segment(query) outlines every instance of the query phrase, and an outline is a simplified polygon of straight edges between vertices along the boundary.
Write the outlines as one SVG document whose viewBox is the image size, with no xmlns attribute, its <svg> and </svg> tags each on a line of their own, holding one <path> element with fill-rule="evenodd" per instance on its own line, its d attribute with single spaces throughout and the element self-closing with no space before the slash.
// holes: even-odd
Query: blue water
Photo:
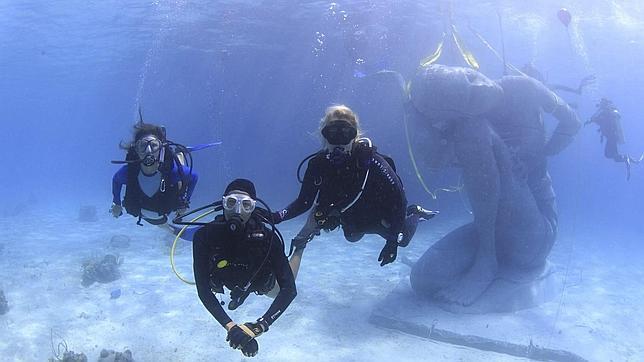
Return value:
<svg viewBox="0 0 644 362">
<path fill-rule="evenodd" d="M 418 183 L 408 156 L 401 120 L 402 110 L 397 86 L 371 75 L 384 68 L 412 77 L 420 59 L 435 50 L 450 12 L 466 44 L 481 63 L 481 71 L 493 79 L 502 75 L 503 66 L 474 36 L 469 26 L 485 36 L 498 50 L 504 41 L 507 62 L 520 66 L 531 61 L 546 75 L 548 82 L 575 86 L 584 75 L 595 74 L 598 81 L 581 96 L 561 95 L 577 105 L 581 120 L 588 120 L 601 96 L 611 98 L 621 111 L 626 140 L 623 151 L 636 156 L 644 151 L 644 124 L 641 117 L 644 76 L 644 4 L 640 1 L 456 1 L 450 2 L 372 1 L 325 2 L 321 1 L 82 1 L 54 2 L 6 0 L 0 3 L 0 139 L 4 163 L 0 173 L 0 219 L 8 232 L 1 238 L 0 266 L 10 266 L 6 252 L 27 245 L 24 227 L 32 233 L 58 233 L 75 248 L 66 249 L 52 241 L 24 257 L 40 261 L 58 247 L 70 254 L 93 254 L 91 241 L 108 238 L 112 227 L 124 233 L 143 233 L 130 217 L 114 221 L 105 216 L 111 203 L 110 180 L 117 167 L 108 162 L 125 157 L 118 141 L 128 140 L 140 106 L 145 120 L 166 125 L 170 139 L 189 145 L 222 140 L 221 146 L 195 153 L 195 167 L 201 177 L 191 205 L 196 206 L 218 199 L 229 180 L 241 176 L 255 181 L 259 195 L 275 208 L 287 205 L 297 194 L 296 166 L 300 160 L 318 148 L 317 127 L 325 108 L 332 103 L 346 103 L 360 115 L 364 129 L 382 151 L 394 157 L 410 200 L 441 210 L 443 220 L 463 220 L 469 217 L 459 194 L 445 194 L 436 201 L 429 198 Z M 618 249 L 631 256 L 644 254 L 644 165 L 634 167 L 631 181 L 626 181 L 624 166 L 606 159 L 593 124 L 582 129 L 572 146 L 549 163 L 558 198 L 562 240 L 588 240 L 595 245 L 594 256 Z M 74 230 L 80 205 L 96 205 L 103 226 L 84 232 Z M 453 185 L 458 179 L 453 172 L 424 174 L 435 188 Z M 213 321 L 204 319 L 213 342 L 227 347 Z M 21 282 L 6 269 L 0 287 L 17 289 Z M 7 319 L 0 332 L 28 345 L 29 337 L 19 337 Z M 572 23 L 566 28 L 555 15 L 563 5 L 572 13 Z M 35 349 L 25 360 L 51 356 L 48 346 Z M 152 348 L 137 352 L 141 360 L 160 360 Z M 325 270 L 334 279 L 344 279 L 345 269 Z M 643 360 L 644 356 L 615 354 L 616 360 Z M 320 338 L 342 335 L 341 331 L 321 329 Z M 141 251 L 137 258 L 166 258 Z M 57 323 L 41 321 L 42 333 Z M 184 360 L 205 360 L 209 353 L 204 353 Z M 349 253 L 354 246 L 342 244 L 337 250 Z M 68 273 L 79 273 L 76 258 Z M 127 303 L 125 287 L 121 298 L 112 302 Z M 289 326 L 277 323 L 271 334 Z M 618 257 L 606 267 L 617 267 L 621 262 Z M 584 242 L 577 241 L 573 249 L 584 249 Z M 363 360 L 359 355 L 346 355 L 349 360 Z M 295 231 L 300 222 L 294 221 L 288 230 Z M 293 355 L 305 358 L 306 352 L 299 350 Z M 323 346 L 313 354 L 321 359 Z M 449 347 L 440 353 L 450 359 Z M 105 300 L 116 286 L 101 295 Z M 111 348 L 120 349 L 128 343 L 116 344 Z M 314 284 L 314 275 L 303 279 Z M 77 239 L 63 236 L 73 232 Z"/>
</svg>

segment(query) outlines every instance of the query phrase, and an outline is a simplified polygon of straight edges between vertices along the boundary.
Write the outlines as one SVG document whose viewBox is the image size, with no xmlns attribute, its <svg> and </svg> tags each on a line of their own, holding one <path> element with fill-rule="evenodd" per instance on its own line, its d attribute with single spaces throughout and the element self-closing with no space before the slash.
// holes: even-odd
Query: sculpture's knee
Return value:
<svg viewBox="0 0 644 362">
<path fill-rule="evenodd" d="M 410 281 L 412 289 L 419 295 L 430 297 L 439 290 L 444 288 L 456 281 L 461 274 L 463 270 L 456 265 L 461 263 L 450 264 L 448 258 L 450 257 L 437 248 L 432 247 L 416 262 L 412 268 L 410 275 Z"/>
<path fill-rule="evenodd" d="M 430 247 L 421 257 L 412 268 L 410 276 L 410 281 L 412 288 L 417 294 L 425 296 L 432 296 L 435 292 L 448 286 L 459 280 L 462 275 L 471 267 L 474 262 L 477 248 L 478 248 L 478 240 L 476 229 L 472 223 L 458 228 L 450 233 Z"/>
<path fill-rule="evenodd" d="M 430 297 L 439 290 L 449 283 L 443 278 L 435 273 L 423 263 L 421 259 L 413 266 L 410 275 L 410 282 L 412 289 L 416 294 L 427 297 Z"/>
</svg>

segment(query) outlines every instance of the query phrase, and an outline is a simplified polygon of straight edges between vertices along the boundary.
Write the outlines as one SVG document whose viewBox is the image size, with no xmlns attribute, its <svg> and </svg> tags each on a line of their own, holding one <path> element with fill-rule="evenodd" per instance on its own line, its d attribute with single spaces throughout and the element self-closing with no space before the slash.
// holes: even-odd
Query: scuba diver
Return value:
<svg viewBox="0 0 644 362">
<path fill-rule="evenodd" d="M 584 124 L 596 123 L 599 127 L 598 131 L 600 134 L 600 142 L 602 143 L 606 140 L 604 154 L 606 158 L 612 159 L 616 162 L 621 162 L 625 163 L 627 172 L 627 180 L 629 180 L 631 175 L 631 165 L 640 163 L 644 157 L 644 154 L 639 157 L 639 159 L 635 159 L 627 155 L 620 154 L 618 148 L 618 144 L 624 144 L 624 136 L 621 124 L 621 116 L 615 105 L 609 99 L 602 98 L 596 106 L 598 108 L 595 114 Z"/>
<path fill-rule="evenodd" d="M 375 147 L 368 138 L 360 138 L 359 119 L 351 109 L 343 105 L 329 107 L 321 121 L 320 128 L 322 137 L 323 149 L 307 157 L 298 168 L 298 179 L 301 166 L 308 160 L 308 164 L 297 199 L 284 209 L 273 214 L 273 221 L 277 223 L 294 218 L 313 208 L 303 228 L 293 240 L 291 246 L 293 257 L 290 262 L 296 276 L 305 246 L 315 236 L 320 234 L 320 230 L 331 231 L 341 226 L 346 239 L 351 242 L 356 242 L 366 234 L 377 234 L 387 240 L 378 258 L 381 267 L 396 260 L 398 246 L 406 247 L 414 234 L 419 221 L 430 219 L 438 213 L 426 210 L 416 205 L 408 206 L 402 182 L 396 172 L 394 163 L 392 159 L 377 152 Z"/>
<path fill-rule="evenodd" d="M 134 140 L 130 143 L 120 147 L 128 151 L 125 161 L 112 161 L 112 163 L 125 163 L 113 176 L 112 185 L 113 200 L 110 212 L 116 218 L 122 216 L 124 207 L 128 214 L 138 217 L 137 225 L 141 225 L 141 219 L 153 225 L 165 225 L 168 219 L 167 215 L 173 212 L 181 215 L 188 209 L 191 196 L 197 183 L 198 177 L 192 168 L 191 149 L 167 140 L 165 127 L 146 123 L 141 119 L 134 125 Z M 121 196 L 122 185 L 126 186 L 125 196 L 122 203 Z M 188 167 L 187 161 L 186 156 L 191 161 Z"/>
<path fill-rule="evenodd" d="M 592 74 L 585 77 L 581 79 L 577 87 L 575 88 L 569 86 L 557 84 L 548 84 L 546 79 L 544 75 L 539 71 L 533 63 L 526 63 L 521 69 L 521 73 L 522 73 L 539 81 L 545 85 L 553 91 L 563 91 L 576 94 L 577 95 L 582 95 L 584 88 L 585 88 L 595 83 L 596 79 L 596 76 Z"/>
<path fill-rule="evenodd" d="M 267 331 L 272 324 L 286 309 L 297 294 L 294 277 L 284 251 L 284 244 L 281 236 L 270 219 L 270 210 L 264 202 L 257 198 L 255 188 L 251 181 L 244 179 L 236 179 L 226 187 L 222 201 L 196 209 L 175 219 L 174 223 L 186 225 L 204 225 L 195 232 L 193 243 L 193 256 L 195 281 L 199 298 L 207 310 L 227 331 L 227 340 L 232 348 L 241 350 L 246 357 L 256 356 L 259 347 L 256 338 Z M 231 300 L 228 305 L 228 310 L 234 310 L 241 305 L 252 291 L 261 296 L 274 288 L 277 283 L 280 288 L 279 293 L 264 315 L 255 322 L 236 324 L 224 310 L 214 293 L 224 294 L 224 287 L 229 288 Z M 184 222 L 180 219 L 193 213 L 214 206 L 216 211 L 223 210 L 223 214 L 218 215 L 211 223 Z M 267 209 L 256 207 L 256 202 L 262 203 Z"/>
</svg>

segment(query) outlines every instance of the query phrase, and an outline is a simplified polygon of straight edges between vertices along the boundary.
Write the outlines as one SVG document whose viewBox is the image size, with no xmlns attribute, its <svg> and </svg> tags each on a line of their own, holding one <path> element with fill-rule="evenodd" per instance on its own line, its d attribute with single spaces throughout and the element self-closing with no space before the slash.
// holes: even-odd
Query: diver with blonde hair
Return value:
<svg viewBox="0 0 644 362">
<path fill-rule="evenodd" d="M 308 161 L 298 198 L 284 209 L 273 213 L 273 221 L 277 223 L 294 218 L 313 208 L 303 228 L 293 240 L 291 246 L 292 253 L 291 266 L 296 276 L 303 251 L 307 243 L 323 230 L 328 231 L 341 227 L 347 240 L 354 243 L 359 240 L 366 234 L 377 234 L 384 238 L 386 242 L 378 258 L 383 266 L 396 260 L 398 246 L 406 247 L 415 233 L 418 222 L 434 217 L 438 212 L 428 211 L 416 205 L 408 205 L 402 182 L 397 174 L 393 160 L 377 152 L 376 148 L 368 138 L 361 137 L 359 118 L 350 108 L 344 105 L 335 105 L 327 108 L 319 127 L 322 140 L 322 149 L 306 158 L 298 169 L 298 174 L 304 162 Z"/>
</svg>

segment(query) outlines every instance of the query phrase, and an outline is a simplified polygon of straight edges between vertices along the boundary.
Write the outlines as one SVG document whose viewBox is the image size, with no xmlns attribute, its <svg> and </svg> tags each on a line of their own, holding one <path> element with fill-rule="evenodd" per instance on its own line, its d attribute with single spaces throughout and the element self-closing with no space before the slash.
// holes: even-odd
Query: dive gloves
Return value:
<svg viewBox="0 0 644 362">
<path fill-rule="evenodd" d="M 226 340 L 229 342 L 230 347 L 241 350 L 245 357 L 254 357 L 258 352 L 259 347 L 255 338 L 258 337 L 269 329 L 268 323 L 261 318 L 254 322 L 248 322 L 241 325 L 234 325 L 228 332 Z"/>
</svg>

